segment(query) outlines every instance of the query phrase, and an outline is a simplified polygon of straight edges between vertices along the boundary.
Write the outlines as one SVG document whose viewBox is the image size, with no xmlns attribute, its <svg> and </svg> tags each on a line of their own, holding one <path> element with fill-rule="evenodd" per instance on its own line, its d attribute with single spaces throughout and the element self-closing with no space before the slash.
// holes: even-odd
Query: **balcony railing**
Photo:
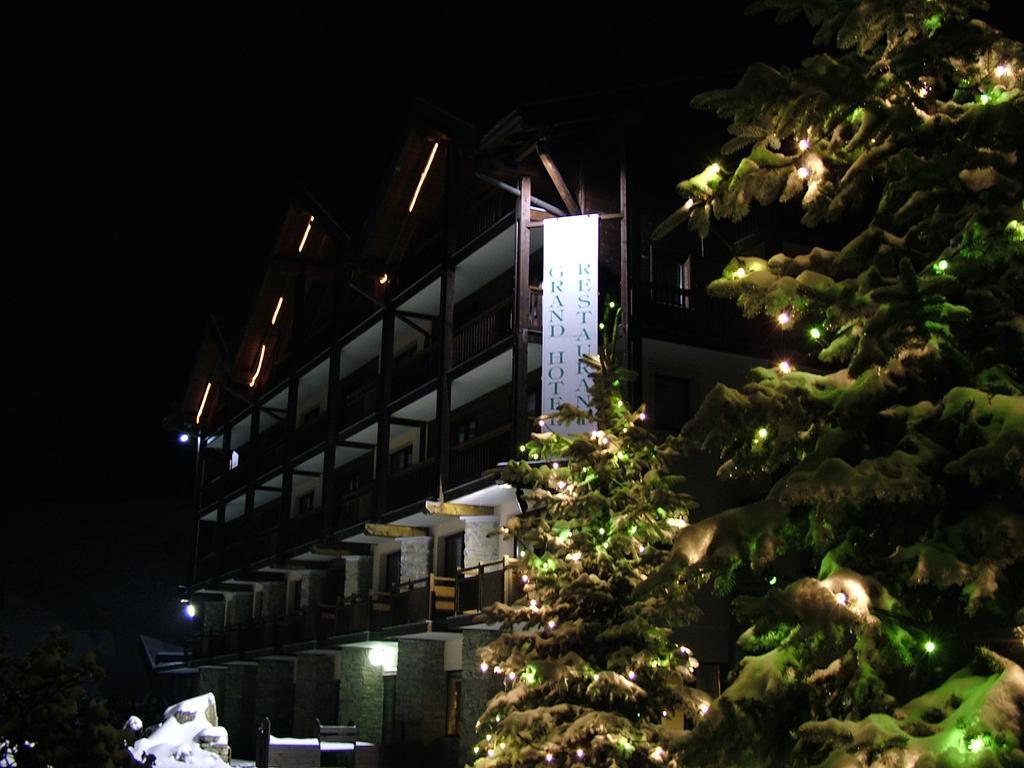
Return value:
<svg viewBox="0 0 1024 768">
<path fill-rule="evenodd" d="M 293 518 L 289 521 L 286 541 L 289 547 L 309 542 L 319 539 L 322 532 L 323 521 L 322 508 L 317 508 L 307 513 Z"/>
<path fill-rule="evenodd" d="M 345 391 L 342 404 L 341 422 L 340 426 L 348 426 L 373 413 L 376 407 L 378 382 L 376 376 L 371 379 Z"/>
<path fill-rule="evenodd" d="M 427 460 L 390 474 L 389 480 L 387 501 L 390 509 L 395 509 L 419 500 L 430 497 L 437 492 L 438 484 L 436 470 L 436 462 L 432 457 Z"/>
<path fill-rule="evenodd" d="M 520 598 L 523 593 L 521 574 L 517 569 L 504 560 L 501 560 L 460 569 L 455 580 L 455 596 L 456 610 L 458 614 L 474 614 L 497 602 L 511 603 Z"/>
<path fill-rule="evenodd" d="M 392 398 L 397 398 L 413 390 L 417 387 L 432 379 L 437 375 L 438 348 L 435 344 L 416 353 L 407 359 L 397 362 L 394 367 L 392 378 Z"/>
<path fill-rule="evenodd" d="M 334 521 L 332 524 L 335 531 L 369 519 L 372 515 L 373 509 L 373 485 L 368 486 L 346 493 L 338 498 L 336 504 Z"/>
<path fill-rule="evenodd" d="M 457 364 L 488 348 L 500 340 L 509 336 L 512 329 L 512 300 L 506 300 L 464 324 L 453 336 L 453 364 Z"/>
<path fill-rule="evenodd" d="M 669 327 L 685 335 L 730 342 L 739 346 L 749 346 L 755 322 L 742 318 L 736 307 L 725 301 L 711 299 L 702 291 L 655 283 L 644 282 L 637 285 L 636 303 L 637 315 L 648 325 Z"/>
<path fill-rule="evenodd" d="M 419 621 L 433 621 L 453 615 L 455 608 L 455 578 L 437 576 L 430 573 L 426 578 L 402 583 L 391 596 L 391 623 L 395 625 L 407 624 Z"/>
<path fill-rule="evenodd" d="M 450 459 L 449 482 L 453 485 L 465 483 L 480 477 L 484 471 L 494 468 L 498 462 L 509 458 L 511 454 L 511 427 L 507 423 L 496 429 L 452 447 Z"/>
</svg>

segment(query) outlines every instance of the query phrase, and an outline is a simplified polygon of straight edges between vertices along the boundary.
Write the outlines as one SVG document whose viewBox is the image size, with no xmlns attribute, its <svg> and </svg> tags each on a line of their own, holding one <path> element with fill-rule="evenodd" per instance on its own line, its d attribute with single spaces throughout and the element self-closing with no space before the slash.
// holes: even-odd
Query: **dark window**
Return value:
<svg viewBox="0 0 1024 768">
<path fill-rule="evenodd" d="M 299 612 L 302 602 L 302 583 L 300 579 L 296 581 L 292 582 L 292 612 L 295 613 Z"/>
<path fill-rule="evenodd" d="M 259 620 L 262 616 L 262 602 L 263 594 L 261 590 L 258 590 L 253 593 L 253 618 Z"/>
<path fill-rule="evenodd" d="M 453 430 L 456 444 L 460 444 L 473 439 L 477 436 L 477 418 L 471 418 L 461 422 L 455 426 Z"/>
<path fill-rule="evenodd" d="M 394 368 L 397 369 L 411 361 L 415 357 L 417 350 L 415 343 L 405 348 L 400 352 L 395 355 L 394 362 Z"/>
<path fill-rule="evenodd" d="M 456 577 L 459 570 L 463 567 L 464 557 L 464 533 L 460 533 L 448 536 L 444 538 L 443 543 L 444 544 L 442 570 L 441 576 L 448 577 Z"/>
<path fill-rule="evenodd" d="M 315 500 L 315 492 L 311 490 L 299 496 L 297 506 L 297 511 L 299 515 L 307 514 L 313 511 Z"/>
<path fill-rule="evenodd" d="M 655 429 L 676 432 L 690 419 L 690 383 L 688 379 L 664 375 L 654 374 L 654 393 L 652 407 Z"/>
<path fill-rule="evenodd" d="M 321 411 L 319 402 L 303 414 L 300 422 L 303 426 L 316 420 L 320 415 Z"/>
<path fill-rule="evenodd" d="M 382 574 L 383 578 L 381 588 L 383 592 L 397 592 L 397 587 L 400 581 L 400 572 L 401 552 L 397 551 L 386 555 L 385 566 Z"/>
<path fill-rule="evenodd" d="M 688 309 L 692 307 L 690 294 L 692 287 L 691 257 L 672 254 L 655 253 L 652 264 L 653 300 L 657 303 Z"/>
<path fill-rule="evenodd" d="M 390 459 L 390 468 L 392 472 L 398 472 L 412 465 L 412 446 L 409 445 L 391 454 Z"/>
<path fill-rule="evenodd" d="M 457 671 L 447 673 L 446 720 L 446 736 L 458 736 L 458 732 L 460 716 L 461 698 L 461 673 Z"/>
</svg>

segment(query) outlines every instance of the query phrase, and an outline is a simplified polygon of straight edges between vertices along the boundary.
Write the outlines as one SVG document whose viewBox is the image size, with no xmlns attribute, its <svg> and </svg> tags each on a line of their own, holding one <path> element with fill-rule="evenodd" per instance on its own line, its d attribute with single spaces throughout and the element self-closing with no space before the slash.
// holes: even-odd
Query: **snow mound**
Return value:
<svg viewBox="0 0 1024 768">
<path fill-rule="evenodd" d="M 212 692 L 177 703 L 165 710 L 163 722 L 149 736 L 139 739 L 128 749 L 134 759 L 143 764 L 153 757 L 153 768 L 223 768 L 228 765 L 216 752 L 204 749 L 203 744 L 227 749 L 228 737 L 226 729 L 217 725 L 216 701 Z"/>
</svg>

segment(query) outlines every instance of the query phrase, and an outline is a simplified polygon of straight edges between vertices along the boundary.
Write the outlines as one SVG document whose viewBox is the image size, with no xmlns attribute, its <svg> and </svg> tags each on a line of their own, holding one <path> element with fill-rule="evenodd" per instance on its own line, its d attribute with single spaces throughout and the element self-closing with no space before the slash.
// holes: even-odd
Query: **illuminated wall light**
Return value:
<svg viewBox="0 0 1024 768">
<path fill-rule="evenodd" d="M 435 142 L 423 171 L 420 177 L 416 187 L 408 209 L 410 213 L 413 211 L 422 187 L 426 179 L 439 146 L 439 142 Z"/>
<path fill-rule="evenodd" d="M 189 619 L 195 619 L 197 612 L 196 608 L 194 604 L 188 601 L 185 606 L 184 611 L 186 615 Z"/>
<path fill-rule="evenodd" d="M 301 253 L 306 243 L 311 230 L 312 223 L 314 222 L 314 216 L 311 215 L 307 223 L 303 236 L 301 240 L 298 248 L 298 252 Z"/>
<path fill-rule="evenodd" d="M 274 311 L 272 315 L 271 322 L 271 326 L 275 325 L 282 307 L 284 299 L 282 295 L 278 300 Z"/>
<path fill-rule="evenodd" d="M 201 418 L 212 386 L 212 381 L 207 383 L 200 405 L 195 418 L 196 424 L 199 424 Z"/>
<path fill-rule="evenodd" d="M 190 441 L 190 437 L 187 433 L 183 432 L 178 435 L 178 442 L 182 444 L 186 444 Z"/>
<path fill-rule="evenodd" d="M 254 373 L 249 382 L 249 387 L 251 388 L 255 387 L 256 382 L 261 372 L 262 366 L 264 361 L 266 349 L 266 345 L 262 343 L 260 351 L 257 365 Z"/>
</svg>

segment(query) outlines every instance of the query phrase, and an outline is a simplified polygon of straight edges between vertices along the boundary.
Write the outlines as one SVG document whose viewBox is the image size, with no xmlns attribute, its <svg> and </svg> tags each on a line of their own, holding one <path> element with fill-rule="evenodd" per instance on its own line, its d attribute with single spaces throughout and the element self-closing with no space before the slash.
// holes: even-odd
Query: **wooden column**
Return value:
<svg viewBox="0 0 1024 768">
<path fill-rule="evenodd" d="M 387 511 L 387 487 L 390 471 L 390 419 L 389 406 L 391 398 L 394 355 L 395 312 L 389 301 L 383 313 L 382 320 L 380 363 L 380 371 L 377 392 L 377 431 L 375 465 L 375 511 L 378 518 Z"/>
<path fill-rule="evenodd" d="M 244 513 L 245 543 L 245 564 L 251 563 L 255 536 L 254 503 L 255 487 L 255 473 L 250 468 L 240 468 L 247 472 Z M 258 451 L 260 416 L 259 402 L 254 398 L 252 408 L 249 445 L 250 449 L 250 462 L 256 461 L 256 455 Z"/>
<path fill-rule="evenodd" d="M 216 521 L 214 535 L 214 550 L 216 554 L 216 571 L 218 574 L 224 572 L 225 560 L 226 534 L 226 502 L 223 495 L 218 501 Z M 197 526 L 202 524 L 197 518 Z"/>
<path fill-rule="evenodd" d="M 449 144 L 446 149 L 445 203 L 446 249 L 441 275 L 441 291 L 439 321 L 441 326 L 436 333 L 440 341 L 436 407 L 436 456 L 439 486 L 447 489 L 449 482 L 451 435 L 451 371 L 453 355 L 453 336 L 455 293 L 455 276 L 453 259 L 458 243 L 458 227 L 454 161 L 453 153 Z"/>
<path fill-rule="evenodd" d="M 279 555 L 283 555 L 288 539 L 288 530 L 291 523 L 291 513 L 293 478 L 293 440 L 297 416 L 298 398 L 298 378 L 293 372 L 288 377 L 287 390 L 286 411 L 284 419 L 283 458 L 281 469 L 282 473 L 282 482 L 280 504 L 278 515 L 278 524 L 277 551 Z"/>
<path fill-rule="evenodd" d="M 517 234 L 514 275 L 513 335 L 512 358 L 512 437 L 514 446 L 519 445 L 529 434 L 527 397 L 528 349 L 528 326 L 530 291 L 530 231 L 528 226 L 530 222 L 531 179 L 525 176 L 520 179 L 520 195 L 516 211 Z"/>
</svg>

